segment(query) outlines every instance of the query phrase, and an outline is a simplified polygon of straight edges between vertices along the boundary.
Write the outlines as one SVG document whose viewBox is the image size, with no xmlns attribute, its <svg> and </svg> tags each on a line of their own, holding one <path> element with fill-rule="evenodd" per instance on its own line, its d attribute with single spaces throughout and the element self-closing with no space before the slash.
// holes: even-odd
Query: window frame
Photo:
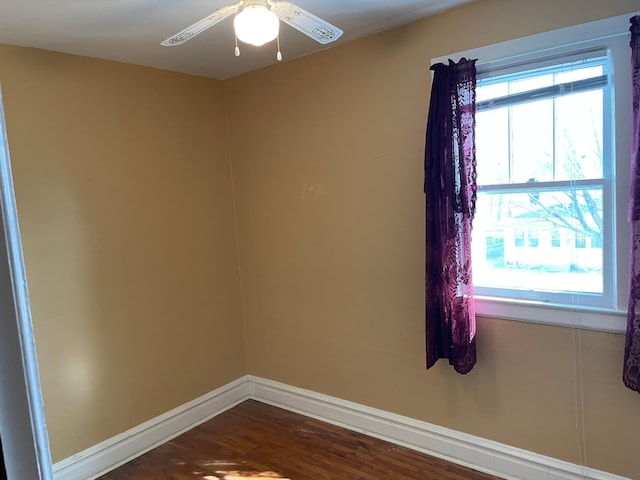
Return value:
<svg viewBox="0 0 640 480">
<path fill-rule="evenodd" d="M 478 83 L 501 83 L 514 80 L 524 80 L 544 74 L 560 73 L 558 67 L 578 63 L 581 67 L 604 66 L 601 76 L 529 90 L 477 103 L 479 111 L 524 105 L 531 101 L 547 101 L 562 98 L 566 94 L 598 90 L 602 91 L 603 135 L 604 146 L 601 176 L 581 179 L 559 179 L 478 185 L 478 194 L 549 193 L 558 190 L 588 190 L 593 188 L 602 193 L 604 219 L 609 219 L 615 215 L 612 186 L 614 155 L 610 148 L 612 144 L 612 105 L 613 97 L 612 60 L 608 45 L 603 46 L 597 41 L 548 50 L 523 61 L 519 60 L 512 64 L 500 63 L 497 67 L 490 63 L 483 63 L 478 68 Z M 605 239 L 602 250 L 603 268 L 603 290 L 601 294 L 568 291 L 556 292 L 492 286 L 475 285 L 476 295 L 492 298 L 528 300 L 563 305 L 571 305 L 577 302 L 599 308 L 612 308 L 614 304 L 616 263 L 614 259 L 615 250 L 611 238 L 616 238 L 612 223 L 605 221 L 603 234 Z M 538 227 L 531 225 L 523 227 L 526 233 L 526 243 L 516 243 L 516 247 L 537 248 L 533 235 Z M 576 234 L 573 243 L 573 250 L 582 251 L 587 247 L 586 235 Z M 586 84 L 586 89 L 577 86 Z"/>
<path fill-rule="evenodd" d="M 508 298 L 485 295 L 476 295 L 476 313 L 480 316 L 508 319 L 621 333 L 626 330 L 626 316 L 629 268 L 628 263 L 630 230 L 626 217 L 629 189 L 631 134 L 631 80 L 628 19 L 638 12 L 628 14 L 533 35 L 452 54 L 432 59 L 431 64 L 446 63 L 449 58 L 476 58 L 479 78 L 489 72 L 496 74 L 502 70 L 507 70 L 519 64 L 526 65 L 531 69 L 551 63 L 554 57 L 563 59 L 575 52 L 600 49 L 609 51 L 611 63 L 610 77 L 612 101 L 604 104 L 613 106 L 615 114 L 610 116 L 612 124 L 610 129 L 612 136 L 610 143 L 615 149 L 602 160 L 614 162 L 610 179 L 603 178 L 603 188 L 613 188 L 613 218 L 609 215 L 605 216 L 605 236 L 609 231 L 615 235 L 615 251 L 614 264 L 610 265 L 604 279 L 612 289 L 611 299 L 606 306 L 583 305 L 579 294 L 572 296 L 572 303 L 541 302 L 530 298 Z M 614 246 L 610 238 L 605 238 L 604 243 Z"/>
</svg>

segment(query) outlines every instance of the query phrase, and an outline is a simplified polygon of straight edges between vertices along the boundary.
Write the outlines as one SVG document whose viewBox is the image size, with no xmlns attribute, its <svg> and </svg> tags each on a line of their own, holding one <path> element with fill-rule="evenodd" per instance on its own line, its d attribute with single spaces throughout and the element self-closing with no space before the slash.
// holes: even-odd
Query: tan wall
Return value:
<svg viewBox="0 0 640 480">
<path fill-rule="evenodd" d="M 469 376 L 459 376 L 443 361 L 428 373 L 424 368 L 424 198 L 422 192 L 424 133 L 428 106 L 430 58 L 538 32 L 637 10 L 637 0 L 515 0 L 483 0 L 423 21 L 304 58 L 226 81 L 231 154 L 236 188 L 248 366 L 250 373 L 354 401 L 562 459 L 640 479 L 637 445 L 631 434 L 640 430 L 640 396 L 624 388 L 621 379 L 623 336 L 483 318 L 479 319 L 478 365 Z"/>
<path fill-rule="evenodd" d="M 54 461 L 60 460 L 225 384 L 246 373 L 223 90 L 221 82 L 133 66 L 16 47 L 0 46 L 0 78 L 3 90 L 15 184 L 46 413 Z"/>
</svg>

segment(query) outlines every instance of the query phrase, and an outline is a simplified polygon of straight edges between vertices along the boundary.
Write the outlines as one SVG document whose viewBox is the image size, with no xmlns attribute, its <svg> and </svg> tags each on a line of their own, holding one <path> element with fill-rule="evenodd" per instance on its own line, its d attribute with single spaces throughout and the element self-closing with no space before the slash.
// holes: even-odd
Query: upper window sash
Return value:
<svg viewBox="0 0 640 480">
<path fill-rule="evenodd" d="M 599 76 L 576 81 L 553 85 L 536 89 L 477 102 L 476 109 L 478 112 L 495 108 L 507 107 L 528 102 L 554 98 L 569 94 L 594 90 L 607 86 L 609 82 L 607 74 Z"/>
</svg>

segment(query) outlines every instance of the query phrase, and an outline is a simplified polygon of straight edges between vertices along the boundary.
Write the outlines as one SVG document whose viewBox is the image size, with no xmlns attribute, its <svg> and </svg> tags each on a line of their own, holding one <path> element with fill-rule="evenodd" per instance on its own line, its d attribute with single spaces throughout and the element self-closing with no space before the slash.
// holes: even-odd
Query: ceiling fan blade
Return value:
<svg viewBox="0 0 640 480">
<path fill-rule="evenodd" d="M 236 3 L 238 4 L 222 7 L 211 14 L 190 26 L 161 42 L 161 45 L 166 46 L 177 46 L 182 44 L 213 26 L 236 12 L 242 2 Z"/>
<path fill-rule="evenodd" d="M 280 2 L 270 2 L 271 10 L 284 22 L 317 41 L 322 44 L 327 44 L 335 41 L 343 34 L 342 30 L 326 21 L 295 5 L 285 0 Z"/>
</svg>

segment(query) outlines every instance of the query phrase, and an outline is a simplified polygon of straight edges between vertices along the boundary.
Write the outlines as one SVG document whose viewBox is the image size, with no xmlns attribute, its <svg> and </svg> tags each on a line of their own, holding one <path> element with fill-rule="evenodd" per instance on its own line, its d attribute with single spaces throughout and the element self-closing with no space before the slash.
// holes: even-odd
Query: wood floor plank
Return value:
<svg viewBox="0 0 640 480">
<path fill-rule="evenodd" d="M 478 472 L 387 442 L 252 400 L 248 400 L 159 447 L 103 476 L 98 480 L 347 480 L 500 480 L 495 477 Z"/>
</svg>

